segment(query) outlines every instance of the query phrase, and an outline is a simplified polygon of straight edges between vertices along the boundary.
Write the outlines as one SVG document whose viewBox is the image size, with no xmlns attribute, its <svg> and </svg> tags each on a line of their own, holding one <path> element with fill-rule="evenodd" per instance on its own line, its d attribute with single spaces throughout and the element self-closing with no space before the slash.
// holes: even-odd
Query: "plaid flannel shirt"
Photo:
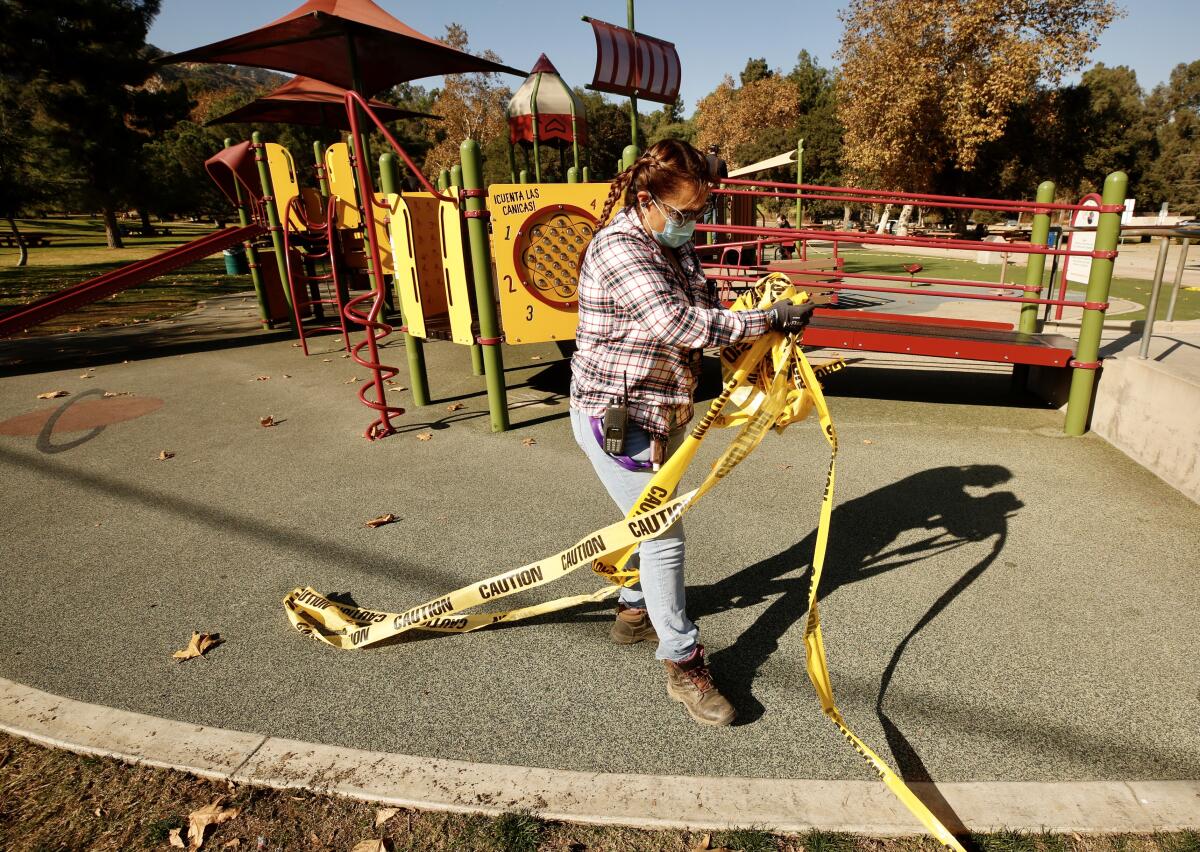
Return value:
<svg viewBox="0 0 1200 852">
<path fill-rule="evenodd" d="M 634 209 L 620 210 L 611 223 L 596 233 L 586 252 L 578 277 L 579 323 L 576 337 L 577 349 L 572 360 L 571 405 L 594 417 L 602 416 L 604 409 L 622 396 L 627 383 L 630 419 L 653 436 L 664 437 L 674 428 L 686 424 L 692 417 L 693 394 L 700 378 L 702 349 L 758 338 L 769 330 L 766 310 L 732 311 L 719 308 L 715 288 L 705 277 L 693 244 L 689 242 L 677 252 L 684 279 L 665 255 L 666 250 L 643 227 Z"/>
</svg>

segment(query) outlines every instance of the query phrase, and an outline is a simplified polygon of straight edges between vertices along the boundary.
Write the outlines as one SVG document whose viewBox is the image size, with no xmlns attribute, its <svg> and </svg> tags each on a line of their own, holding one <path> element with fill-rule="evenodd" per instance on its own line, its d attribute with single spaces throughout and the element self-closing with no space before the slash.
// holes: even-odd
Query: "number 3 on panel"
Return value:
<svg viewBox="0 0 1200 852">
<path fill-rule="evenodd" d="M 534 313 L 534 305 L 528 305 L 526 309 L 526 321 L 532 321 Z"/>
</svg>

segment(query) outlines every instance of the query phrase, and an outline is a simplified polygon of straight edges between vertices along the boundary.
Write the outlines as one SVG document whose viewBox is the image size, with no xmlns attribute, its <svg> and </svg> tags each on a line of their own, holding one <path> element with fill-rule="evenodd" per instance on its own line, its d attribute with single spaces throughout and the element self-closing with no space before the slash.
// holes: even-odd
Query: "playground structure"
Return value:
<svg viewBox="0 0 1200 852">
<path fill-rule="evenodd" d="M 310 335 L 324 330 L 339 333 L 356 362 L 371 371 L 371 379 L 358 389 L 358 398 L 378 415 L 365 432 L 371 439 L 389 434 L 402 409 L 385 401 L 386 385 L 400 370 L 381 361 L 384 338 L 398 330 L 406 336 L 410 385 L 419 406 L 429 399 L 421 345 L 434 339 L 472 347 L 476 372 L 486 374 L 493 430 L 508 427 L 501 344 L 565 342 L 575 337 L 577 272 L 608 189 L 608 183 L 503 184 L 482 188 L 478 146 L 470 140 L 462 145 L 463 162 L 431 185 L 360 94 L 345 93 L 351 142 L 328 146 L 314 186 L 304 186 L 289 151 L 258 138 L 224 150 L 210 160 L 206 168 L 238 209 L 242 224 L 49 296 L 0 319 L 0 333 L 10 333 L 244 241 L 264 323 L 293 323 L 306 355 Z M 1065 430 L 1082 435 L 1098 362 L 1098 343 L 1119 235 L 1126 179 L 1118 172 L 1107 179 L 1103 198 L 1075 204 L 1054 203 L 1054 185 L 1043 183 L 1034 201 L 967 198 L 730 178 L 714 191 L 730 208 L 727 224 L 700 224 L 697 229 L 719 241 L 697 247 L 709 275 L 729 298 L 768 272 L 781 272 L 800 287 L 832 295 L 830 307 L 818 309 L 802 340 L 805 345 L 1011 364 L 1018 378 L 1030 367 L 1073 371 Z M 1029 214 L 1034 222 L 1029 240 L 1002 244 L 956 239 L 760 226 L 753 221 L 759 202 L 802 199 L 812 203 L 905 204 Z M 837 248 L 848 243 L 997 252 L 1028 256 L 1024 281 L 997 284 L 904 274 L 847 273 Z M 850 294 L 891 294 L 1020 305 L 1018 324 L 874 312 L 851 307 Z M 1090 260 L 1085 299 L 1043 298 L 1046 258 Z M 1052 214 L 1076 215 L 1084 210 L 1099 222 L 1092 247 L 1047 246 Z M 1039 307 L 1083 308 L 1080 340 L 1038 333 Z M 395 151 L 381 156 L 378 178 L 369 167 L 360 122 L 364 116 Z M 800 245 L 797 260 L 767 260 L 767 249 L 784 242 Z M 400 191 L 396 154 L 421 185 L 420 192 Z M 806 252 L 811 240 L 833 245 L 832 257 L 815 259 Z M 278 279 L 253 241 L 269 237 Z M 400 323 L 385 319 L 389 301 L 399 311 Z"/>
<path fill-rule="evenodd" d="M 238 243 L 245 243 L 263 325 L 291 325 L 306 355 L 310 335 L 336 331 L 354 360 L 372 373 L 357 395 L 377 415 L 364 432 L 371 439 L 390 434 L 402 409 L 387 402 L 385 384 L 400 371 L 380 360 L 387 336 L 402 333 L 413 400 L 418 407 L 431 402 L 422 346 L 439 339 L 471 347 L 474 373 L 486 376 L 492 430 L 509 428 L 501 344 L 567 342 L 575 337 L 577 273 L 609 185 L 587 181 L 577 155 L 587 131 L 580 104 L 543 54 L 530 74 L 456 50 L 414 31 L 367 0 L 311 0 L 288 15 L 252 32 L 168 58 L 172 61 L 226 62 L 283 69 L 317 79 L 298 78 L 257 102 L 259 109 L 316 114 L 321 122 L 348 130 L 347 141 L 316 150 L 315 185 L 306 186 L 290 152 L 254 133 L 250 141 L 228 146 L 205 165 L 238 212 L 241 224 L 47 297 L 0 318 L 0 335 L 15 332 Z M 800 141 L 795 184 L 732 178 L 714 190 L 726 211 L 698 229 L 710 242 L 699 247 L 704 266 L 727 300 L 769 272 L 782 272 L 796 285 L 830 297 L 803 335 L 805 345 L 1010 363 L 1019 381 L 1030 367 L 1073 371 L 1065 431 L 1083 434 L 1098 363 L 1099 340 L 1119 237 L 1126 178 L 1118 172 L 1108 177 L 1102 198 L 1081 204 L 1055 203 L 1054 185 L 1045 182 L 1033 201 L 1007 201 L 802 184 Z M 393 109 L 366 96 L 401 80 L 472 69 L 526 76 L 510 104 L 510 166 L 517 171 L 512 145 L 528 144 L 537 181 L 543 146 L 573 152 L 567 183 L 521 182 L 483 187 L 479 145 L 469 140 L 461 146 L 462 163 L 430 182 L 385 127 Z M 1028 241 L 1000 244 L 953 239 L 821 230 L 802 227 L 804 202 L 868 205 L 901 204 L 1030 214 L 1034 222 Z M 671 103 L 679 90 L 679 62 L 673 44 L 634 31 L 631 3 L 628 29 L 588 18 L 597 42 L 597 68 L 591 88 L 631 97 L 631 128 L 636 142 L 636 97 Z M 1024 282 L 995 284 L 918 276 L 920 265 L 905 267 L 906 275 L 847 273 L 837 249 L 848 243 L 997 252 L 1028 257 Z M 1019 324 L 858 311 L 854 296 L 894 294 L 1021 305 Z M 1046 257 L 1087 263 L 1087 293 L 1083 301 L 1042 297 Z M 1085 212 L 1098 222 L 1093 239 L 1062 248 L 1048 244 L 1051 215 Z M 1038 308 L 1067 306 L 1084 309 L 1079 341 L 1038 333 Z M 797 228 L 766 228 L 755 223 L 759 203 L 795 201 Z M 375 174 L 363 130 L 378 132 L 388 147 Z M 766 250 L 795 243 L 799 259 L 766 261 Z M 814 239 L 833 245 L 832 258 L 809 257 L 808 246 Z M 400 163 L 420 190 L 401 187 Z M 621 159 L 627 166 L 639 153 L 631 144 Z M 340 97 L 342 113 L 329 112 Z"/>
</svg>

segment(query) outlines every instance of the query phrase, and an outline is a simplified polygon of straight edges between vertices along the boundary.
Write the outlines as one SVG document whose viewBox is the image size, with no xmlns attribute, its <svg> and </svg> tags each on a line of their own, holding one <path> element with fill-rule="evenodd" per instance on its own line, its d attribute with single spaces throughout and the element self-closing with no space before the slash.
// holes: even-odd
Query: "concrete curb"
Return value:
<svg viewBox="0 0 1200 852">
<path fill-rule="evenodd" d="M 0 677 L 0 729 L 46 745 L 245 784 L 337 794 L 385 804 L 431 810 L 493 814 L 525 808 L 547 819 L 651 828 L 716 829 L 747 825 L 796 832 L 814 828 L 878 836 L 913 835 L 924 830 L 879 782 L 609 774 L 474 763 L 335 747 L 179 722 L 62 698 Z M 1138 833 L 1200 828 L 1200 781 L 1095 782 L 969 782 L 940 784 L 935 788 L 965 825 L 976 832 L 1004 828 L 1028 831 Z M 922 796 L 932 785 L 913 784 L 914 792 Z"/>
</svg>

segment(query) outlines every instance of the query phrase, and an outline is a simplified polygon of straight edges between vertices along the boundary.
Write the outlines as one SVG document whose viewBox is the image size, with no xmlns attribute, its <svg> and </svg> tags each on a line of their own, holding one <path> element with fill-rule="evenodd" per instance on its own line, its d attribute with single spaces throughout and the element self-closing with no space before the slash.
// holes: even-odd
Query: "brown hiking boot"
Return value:
<svg viewBox="0 0 1200 852">
<path fill-rule="evenodd" d="M 719 726 L 732 724 L 736 717 L 736 710 L 716 688 L 709 669 L 705 661 L 702 647 L 698 645 L 691 658 L 679 663 L 664 660 L 668 678 L 667 692 L 670 697 L 682 703 L 690 716 L 696 721 L 704 725 Z"/>
<path fill-rule="evenodd" d="M 610 638 L 613 643 L 623 645 L 629 645 L 648 639 L 657 639 L 657 635 L 644 608 L 634 608 L 618 603 L 616 619 L 610 629 Z"/>
</svg>

